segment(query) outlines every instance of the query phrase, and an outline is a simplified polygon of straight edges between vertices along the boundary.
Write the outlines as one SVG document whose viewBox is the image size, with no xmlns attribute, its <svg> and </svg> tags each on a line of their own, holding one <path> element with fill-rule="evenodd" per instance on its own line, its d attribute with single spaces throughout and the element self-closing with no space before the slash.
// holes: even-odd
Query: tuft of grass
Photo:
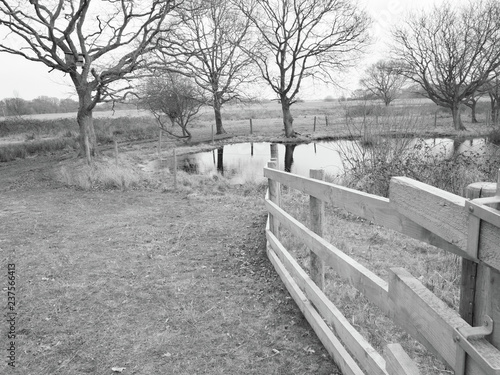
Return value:
<svg viewBox="0 0 500 375">
<path fill-rule="evenodd" d="M 76 187 L 85 190 L 96 189 L 118 189 L 125 190 L 131 188 L 138 187 L 144 179 L 143 175 L 140 171 L 125 160 L 121 160 L 119 165 L 115 164 L 114 160 L 105 157 L 95 160 L 90 166 L 82 159 L 72 161 L 61 166 L 56 170 L 55 175 L 56 180 L 68 186 Z"/>
</svg>

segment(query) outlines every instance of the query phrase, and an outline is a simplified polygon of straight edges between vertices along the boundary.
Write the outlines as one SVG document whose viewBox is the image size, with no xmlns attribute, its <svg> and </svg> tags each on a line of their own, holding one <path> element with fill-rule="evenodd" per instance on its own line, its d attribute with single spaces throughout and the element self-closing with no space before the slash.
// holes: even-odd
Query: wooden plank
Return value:
<svg viewBox="0 0 500 375">
<path fill-rule="evenodd" d="M 385 368 L 385 361 L 367 341 L 349 322 L 300 266 L 271 232 L 267 231 L 266 233 L 268 241 L 280 260 L 288 271 L 293 277 L 298 286 L 303 290 L 308 298 L 344 344 L 348 351 L 350 352 L 367 374 L 376 375 L 387 375 Z"/>
<path fill-rule="evenodd" d="M 432 231 L 445 240 L 455 245 L 467 253 L 468 213 L 465 209 L 466 199 L 423 183 L 404 177 L 393 177 L 390 183 L 390 201 L 396 210 L 421 226 Z M 484 221 L 481 226 L 479 260 L 496 269 L 500 269 L 500 229 Z M 471 258 L 470 254 L 467 258 Z"/>
<path fill-rule="evenodd" d="M 311 230 L 321 237 L 323 237 L 323 226 L 325 219 L 325 215 L 324 202 L 314 196 L 310 196 L 310 200 L 309 204 L 310 208 L 310 212 Z M 325 268 L 324 263 L 313 251 L 309 251 L 311 277 L 317 286 L 322 290 L 324 289 L 325 277 Z M 324 170 L 310 170 L 310 177 L 314 179 L 323 180 L 324 178 Z"/>
<path fill-rule="evenodd" d="M 454 370 L 457 369 L 456 357 L 461 351 L 453 340 L 454 334 L 454 328 L 470 327 L 458 314 L 428 290 L 415 278 L 405 270 L 401 268 L 391 268 L 389 278 L 389 297 L 392 302 L 393 320 L 400 325 L 410 334 Z M 481 355 L 487 358 L 494 358 L 491 364 L 500 365 L 500 356 L 497 349 L 484 339 L 474 340 L 474 346 L 480 351 Z M 478 365 L 469 360 L 467 374 L 474 375 L 485 375 Z"/>
<path fill-rule="evenodd" d="M 400 344 L 395 343 L 393 344 L 388 344 L 386 347 L 386 357 L 385 355 L 387 361 L 386 368 L 389 375 L 420 375 L 420 372 L 417 366 L 404 350 Z"/>
<path fill-rule="evenodd" d="M 324 346 L 344 375 L 364 375 L 362 371 L 329 328 L 287 271 L 275 253 L 268 248 L 267 252 L 269 258 L 290 294 Z"/>
<path fill-rule="evenodd" d="M 309 229 L 275 204 L 269 200 L 265 201 L 267 210 L 276 218 L 280 221 L 281 225 L 300 238 L 307 247 L 312 250 L 325 261 L 325 264 L 332 268 L 337 274 L 347 280 L 385 313 L 388 314 L 389 311 L 387 289 L 387 283 L 379 277 L 316 234 Z"/>
<path fill-rule="evenodd" d="M 389 199 L 351 189 L 333 184 L 304 177 L 281 171 L 264 168 L 264 176 L 272 179 L 298 190 L 341 208 L 355 215 L 371 221 L 376 224 L 399 232 L 419 240 L 466 258 L 470 258 L 466 251 L 441 238 L 428 229 L 418 224 L 401 214 L 391 206 Z"/>
</svg>

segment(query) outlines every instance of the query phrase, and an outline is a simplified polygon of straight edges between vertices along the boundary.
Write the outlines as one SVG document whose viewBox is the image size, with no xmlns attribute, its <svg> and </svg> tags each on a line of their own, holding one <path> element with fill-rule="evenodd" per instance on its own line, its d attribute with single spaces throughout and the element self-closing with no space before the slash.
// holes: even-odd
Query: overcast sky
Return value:
<svg viewBox="0 0 500 375">
<path fill-rule="evenodd" d="M 310 83 L 301 90 L 300 96 L 305 99 L 321 99 L 328 95 L 337 96 L 341 94 L 349 95 L 351 90 L 355 89 L 359 80 L 359 74 L 371 63 L 384 55 L 384 42 L 389 36 L 388 31 L 390 27 L 400 21 L 408 11 L 417 8 L 431 7 L 435 3 L 440 3 L 445 0 L 358 0 L 359 4 L 367 10 L 374 20 L 372 35 L 377 43 L 368 49 L 364 60 L 359 63 L 356 71 L 339 77 L 339 84 L 347 89 L 343 92 L 320 84 Z M 49 74 L 49 69 L 41 63 L 31 62 L 19 57 L 1 52 L 0 57 L 0 99 L 16 96 L 30 100 L 39 96 L 48 96 L 61 98 L 76 97 L 69 76 L 65 76 L 58 71 L 54 71 Z"/>
</svg>

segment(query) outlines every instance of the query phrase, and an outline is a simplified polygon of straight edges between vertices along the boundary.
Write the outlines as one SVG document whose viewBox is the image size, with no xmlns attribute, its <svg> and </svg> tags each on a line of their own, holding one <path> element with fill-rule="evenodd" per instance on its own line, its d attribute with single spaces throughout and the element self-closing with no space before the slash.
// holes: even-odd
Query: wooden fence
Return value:
<svg viewBox="0 0 500 375">
<path fill-rule="evenodd" d="M 401 375 L 419 374 L 419 370 L 399 344 L 387 344 L 385 358 L 381 356 L 341 313 L 322 291 L 324 282 L 324 267 L 330 267 L 338 275 L 349 282 L 389 317 L 440 359 L 458 375 L 500 375 L 500 210 L 500 175 L 496 190 L 491 190 L 493 197 L 469 200 L 405 177 L 396 177 L 391 180 L 389 199 L 361 192 L 322 181 L 322 171 L 311 171 L 311 179 L 276 170 L 276 160 L 272 159 L 264 170 L 264 176 L 270 179 L 265 201 L 269 216 L 266 232 L 268 256 L 295 301 L 325 347 L 344 374 L 377 374 Z M 475 314 L 471 324 L 429 291 L 422 283 L 402 268 L 390 268 L 388 283 L 322 238 L 322 227 L 325 201 L 381 226 L 389 228 L 456 254 L 464 258 L 461 303 L 466 318 Z M 311 229 L 305 226 L 280 207 L 281 184 L 310 195 Z M 299 238 L 311 250 L 311 268 L 309 276 L 280 242 L 280 228 L 285 228 Z"/>
</svg>

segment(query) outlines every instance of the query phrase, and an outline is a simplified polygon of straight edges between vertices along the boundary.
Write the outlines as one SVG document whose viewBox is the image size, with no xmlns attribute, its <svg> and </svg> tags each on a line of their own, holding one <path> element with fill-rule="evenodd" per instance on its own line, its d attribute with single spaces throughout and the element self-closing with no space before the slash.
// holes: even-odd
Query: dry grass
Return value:
<svg viewBox="0 0 500 375">
<path fill-rule="evenodd" d="M 139 186 L 144 181 L 145 177 L 143 173 L 122 155 L 117 166 L 114 159 L 105 157 L 99 158 L 94 160 L 92 165 L 88 165 L 83 159 L 79 159 L 68 162 L 56 169 L 55 174 L 55 179 L 68 186 L 76 187 L 85 190 L 89 190 L 94 188 L 115 189 L 125 190 Z"/>
</svg>

